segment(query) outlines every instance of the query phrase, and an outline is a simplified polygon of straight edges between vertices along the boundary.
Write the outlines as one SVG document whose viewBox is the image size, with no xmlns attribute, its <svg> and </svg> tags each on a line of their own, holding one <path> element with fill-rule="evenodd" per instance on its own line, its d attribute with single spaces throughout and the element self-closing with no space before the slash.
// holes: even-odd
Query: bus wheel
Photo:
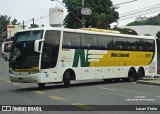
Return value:
<svg viewBox="0 0 160 114">
<path fill-rule="evenodd" d="M 138 70 L 137 75 L 137 81 L 139 79 L 143 79 L 143 78 L 145 75 L 143 71 L 142 70 Z"/>
<path fill-rule="evenodd" d="M 113 82 L 113 79 L 103 79 L 104 82 L 109 82 L 107 83 Z"/>
<path fill-rule="evenodd" d="M 134 69 L 130 69 L 128 73 L 128 81 L 131 82 L 135 81 L 136 79 L 136 73 Z"/>
<path fill-rule="evenodd" d="M 64 74 L 63 78 L 63 82 L 65 87 L 70 87 L 70 75 L 69 71 L 66 71 Z"/>
<path fill-rule="evenodd" d="M 39 88 L 43 89 L 44 87 L 45 89 L 45 83 L 38 83 Z"/>
<path fill-rule="evenodd" d="M 114 82 L 119 82 L 120 80 L 121 79 L 118 78 L 114 79 Z"/>
</svg>

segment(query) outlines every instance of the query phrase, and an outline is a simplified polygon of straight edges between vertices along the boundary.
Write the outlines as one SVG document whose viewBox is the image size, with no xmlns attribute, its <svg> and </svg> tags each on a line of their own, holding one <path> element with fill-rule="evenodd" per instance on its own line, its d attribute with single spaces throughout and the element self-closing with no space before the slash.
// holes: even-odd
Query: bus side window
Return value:
<svg viewBox="0 0 160 114">
<path fill-rule="evenodd" d="M 127 40 L 126 44 L 127 50 L 132 51 L 136 50 L 136 39 L 127 38 Z"/>
<path fill-rule="evenodd" d="M 113 47 L 112 42 L 113 41 L 111 36 L 109 36 L 99 35 L 98 38 L 98 49 L 103 50 L 107 50 L 112 49 L 112 45 Z"/>
<path fill-rule="evenodd" d="M 144 39 L 138 39 L 137 42 L 137 51 L 146 51 L 146 43 Z"/>
<path fill-rule="evenodd" d="M 80 34 L 72 32 L 64 32 L 63 41 L 63 43 L 62 48 L 75 49 L 79 49 L 80 47 Z"/>
<path fill-rule="evenodd" d="M 97 35 L 87 34 L 81 34 L 81 38 L 82 48 L 85 49 L 97 49 Z"/>
<path fill-rule="evenodd" d="M 154 40 L 146 40 L 146 51 L 154 51 Z"/>
<path fill-rule="evenodd" d="M 71 46 L 71 42 L 63 42 L 63 48 L 70 48 Z"/>
<path fill-rule="evenodd" d="M 41 67 L 42 69 L 53 68 L 56 66 L 58 57 L 59 50 L 60 38 L 60 32 L 58 31 L 57 31 L 50 30 L 46 31 L 44 44 L 43 49 L 42 60 Z"/>
<path fill-rule="evenodd" d="M 126 50 L 126 38 L 118 37 L 113 37 L 113 39 L 114 49 L 119 50 Z"/>
</svg>

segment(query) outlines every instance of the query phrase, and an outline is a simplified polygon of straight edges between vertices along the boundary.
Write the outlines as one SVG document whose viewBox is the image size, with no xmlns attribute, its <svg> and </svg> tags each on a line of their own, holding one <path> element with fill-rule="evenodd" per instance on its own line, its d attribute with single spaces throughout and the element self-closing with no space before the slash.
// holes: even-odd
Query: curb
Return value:
<svg viewBox="0 0 160 114">
<path fill-rule="evenodd" d="M 151 81 L 152 80 L 148 81 L 143 80 L 140 80 L 136 81 L 136 83 L 141 84 L 153 85 L 160 86 L 160 81 L 155 80 Z"/>
</svg>

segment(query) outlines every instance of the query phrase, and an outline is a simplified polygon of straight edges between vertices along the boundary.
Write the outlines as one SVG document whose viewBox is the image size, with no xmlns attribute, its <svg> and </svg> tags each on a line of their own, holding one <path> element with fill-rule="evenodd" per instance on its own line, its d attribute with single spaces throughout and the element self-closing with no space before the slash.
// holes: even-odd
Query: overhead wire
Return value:
<svg viewBox="0 0 160 114">
<path fill-rule="evenodd" d="M 154 5 L 143 8 L 132 11 L 125 13 L 121 14 L 121 16 L 130 14 L 136 12 L 143 10 L 147 10 L 151 8 L 153 8 L 159 6 L 160 6 L 160 4 L 155 4 L 157 5 Z"/>
<path fill-rule="evenodd" d="M 148 7 L 143 8 L 133 11 L 125 13 L 120 15 L 120 17 L 118 21 L 126 20 L 129 19 L 144 15 L 149 15 L 147 14 L 155 13 L 160 11 L 160 4 L 155 4 L 157 5 L 153 5 Z"/>
<path fill-rule="evenodd" d="M 50 13 L 40 17 L 35 18 L 34 21 L 39 21 L 43 19 L 47 18 L 53 13 L 55 12 L 52 12 Z M 71 10 L 67 9 L 78 21 L 82 21 L 78 16 L 74 14 Z M 34 18 L 30 19 L 24 23 L 27 23 L 25 24 L 32 22 L 32 19 Z M 57 0 L 56 1 L 58 2 L 62 5 L 64 5 L 62 6 L 66 8 L 64 4 Z M 62 23 L 64 21 L 63 19 Z"/>
<path fill-rule="evenodd" d="M 139 9 L 132 11 L 122 14 L 121 13 L 118 21 L 121 21 L 133 18 L 140 16 L 149 14 L 153 13 L 160 12 L 160 4 L 157 4 L 150 6 Z M 49 17 L 49 15 L 50 15 L 54 12 L 50 12 L 48 15 L 48 13 L 40 17 L 35 18 L 34 21 L 40 21 L 41 20 Z M 80 21 L 81 21 L 76 15 L 69 10 L 67 11 L 71 12 L 72 15 L 76 17 L 75 18 L 79 20 Z M 27 23 L 25 24 L 32 22 L 32 19 L 30 19 L 24 23 Z M 65 8 L 64 4 L 62 4 L 62 3 L 58 1 L 59 3 L 63 5 Z"/>
</svg>

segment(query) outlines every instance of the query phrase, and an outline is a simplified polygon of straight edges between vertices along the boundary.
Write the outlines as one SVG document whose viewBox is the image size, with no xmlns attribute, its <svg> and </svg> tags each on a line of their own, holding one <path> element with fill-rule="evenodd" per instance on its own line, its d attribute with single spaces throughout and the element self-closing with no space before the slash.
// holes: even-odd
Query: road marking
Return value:
<svg viewBox="0 0 160 114">
<path fill-rule="evenodd" d="M 160 96 L 156 96 L 154 97 L 160 98 Z"/>
<path fill-rule="evenodd" d="M 41 94 L 47 94 L 45 92 L 41 91 L 33 91 L 34 93 Z"/>
<path fill-rule="evenodd" d="M 101 89 L 114 91 L 118 91 L 117 90 L 108 88 L 101 87 Z"/>
<path fill-rule="evenodd" d="M 57 96 L 49 96 L 50 98 L 56 100 L 60 100 L 65 101 L 65 99 Z"/>
<path fill-rule="evenodd" d="M 74 103 L 76 104 L 71 104 L 81 108 L 86 109 L 90 110 L 88 109 L 94 109 L 95 111 L 96 108 L 86 105 L 79 103 Z"/>
</svg>

